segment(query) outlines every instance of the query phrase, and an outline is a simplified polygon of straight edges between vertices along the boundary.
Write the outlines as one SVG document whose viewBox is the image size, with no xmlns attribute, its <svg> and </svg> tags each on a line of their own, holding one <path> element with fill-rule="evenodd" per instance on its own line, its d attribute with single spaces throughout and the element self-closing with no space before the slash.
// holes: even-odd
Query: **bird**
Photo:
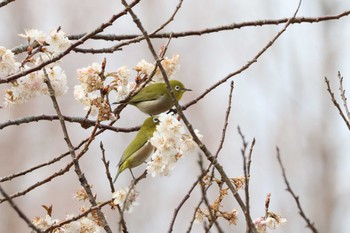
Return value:
<svg viewBox="0 0 350 233">
<path fill-rule="evenodd" d="M 126 169 L 130 169 L 138 166 L 142 164 L 151 154 L 155 150 L 149 140 L 153 135 L 159 122 L 158 116 L 149 116 L 143 123 L 140 129 L 135 137 L 127 147 L 123 153 L 121 158 L 118 164 L 118 170 L 117 174 L 114 179 L 113 184 L 117 180 L 118 176 Z"/>
<path fill-rule="evenodd" d="M 126 103 L 135 106 L 141 111 L 149 115 L 157 115 L 161 113 L 171 109 L 174 105 L 172 99 L 165 83 L 154 83 L 150 84 L 142 89 Z M 191 89 L 185 88 L 183 84 L 177 80 L 170 80 L 169 82 L 172 90 L 173 90 L 175 96 L 178 101 L 182 98 L 183 94 L 187 91 L 191 91 Z"/>
</svg>

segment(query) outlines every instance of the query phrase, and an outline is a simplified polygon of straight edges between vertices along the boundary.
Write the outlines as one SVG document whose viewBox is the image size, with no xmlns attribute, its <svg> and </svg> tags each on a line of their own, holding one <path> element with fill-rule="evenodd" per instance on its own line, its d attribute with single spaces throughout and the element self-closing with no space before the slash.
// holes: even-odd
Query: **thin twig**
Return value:
<svg viewBox="0 0 350 233">
<path fill-rule="evenodd" d="M 245 138 L 239 126 L 238 127 L 238 132 L 241 137 L 243 145 L 243 147 L 241 150 L 241 152 L 243 160 L 243 167 L 245 182 L 244 188 L 245 192 L 245 194 L 246 212 L 244 213 L 246 218 L 246 232 L 249 233 L 251 232 L 252 226 L 250 222 L 249 223 L 248 218 L 250 215 L 250 203 L 249 186 L 250 176 L 251 158 L 253 150 L 255 143 L 255 138 L 254 138 L 250 147 L 249 153 L 247 157 L 246 155 L 246 151 L 247 151 L 248 144 L 245 140 Z"/>
<path fill-rule="evenodd" d="M 336 108 L 338 109 L 339 113 L 341 116 L 343 120 L 347 126 L 350 131 L 350 122 L 346 117 L 341 108 L 339 104 L 335 98 L 334 94 L 331 89 L 329 81 L 325 76 L 325 81 L 327 86 L 327 90 L 329 93 L 331 97 L 331 100 Z"/>
<path fill-rule="evenodd" d="M 171 233 L 173 230 L 173 226 L 174 228 L 175 221 L 182 207 L 188 199 L 189 199 L 192 192 L 198 184 L 203 177 L 204 176 L 202 172 L 201 176 L 201 179 L 197 179 L 197 180 L 191 187 L 185 196 L 180 202 L 178 206 L 174 209 L 174 213 L 169 226 L 168 233 Z"/>
<path fill-rule="evenodd" d="M 176 6 L 175 10 L 168 20 L 164 23 L 158 28 L 154 31 L 155 32 L 150 33 L 150 36 L 154 35 L 160 31 L 164 28 L 171 22 L 173 21 L 176 15 L 180 9 L 182 5 L 183 1 L 184 0 L 180 0 L 177 6 Z M 171 33 L 170 36 L 171 38 Z"/>
<path fill-rule="evenodd" d="M 216 158 L 212 156 L 210 152 L 202 142 L 198 138 L 194 131 L 192 126 L 184 115 L 175 97 L 171 91 L 170 93 L 180 116 L 185 123 L 193 138 L 195 142 L 196 142 L 207 157 L 208 160 L 213 164 L 220 174 L 223 180 L 227 185 L 239 204 L 244 213 L 246 212 L 246 207 L 241 198 L 227 176 L 221 165 L 217 162 Z M 243 67 L 239 70 L 227 76 L 227 78 L 220 81 L 218 85 L 222 82 L 222 83 L 226 81 L 231 77 L 241 72 L 246 69 L 262 55 L 285 31 L 290 24 L 290 19 L 281 31 L 274 37 L 272 41 L 269 42 L 268 45 L 263 48 L 255 57 L 250 63 Z M 165 81 L 169 87 L 166 73 L 160 64 L 160 68 Z M 248 218 L 249 223 L 252 227 L 252 232 L 257 232 L 257 231 L 249 215 Z M 294 19 L 300 7 L 301 1 L 300 1 L 298 6 L 293 16 Z M 151 47 L 150 42 L 149 43 L 149 47 Z"/>
<path fill-rule="evenodd" d="M 139 130 L 140 126 L 129 128 L 123 128 L 113 127 L 110 125 L 101 124 L 101 123 L 96 121 L 87 119 L 82 117 L 77 117 L 63 116 L 63 117 L 66 122 L 75 123 L 79 123 L 85 129 L 94 126 L 98 123 L 97 126 L 100 129 L 105 129 L 116 132 L 133 132 Z M 59 120 L 59 117 L 56 115 L 48 115 L 42 114 L 44 115 L 26 117 L 14 120 L 10 120 L 6 122 L 0 124 L 0 130 L 10 126 L 17 126 L 22 124 L 35 122 L 44 121 L 50 121 Z"/>
<path fill-rule="evenodd" d="M 12 198 L 8 196 L 8 195 L 0 185 L 0 192 L 4 197 L 6 200 L 10 205 L 16 212 L 19 216 L 19 217 L 25 221 L 29 227 L 33 229 L 35 232 L 42 233 L 42 231 L 36 227 L 22 211 L 21 209 L 17 207 L 17 205 L 13 202 Z"/>
<path fill-rule="evenodd" d="M 350 15 L 350 10 L 348 10 L 337 14 L 324 16 L 312 17 L 299 17 L 291 18 L 271 19 L 267 19 L 237 23 L 232 23 L 227 25 L 214 27 L 200 30 L 192 31 L 174 32 L 170 32 L 154 34 L 150 34 L 149 37 L 153 39 L 154 38 L 160 39 L 163 38 L 168 38 L 171 33 L 173 38 L 180 38 L 192 36 L 200 36 L 213 33 L 224 31 L 228 31 L 245 28 L 246 27 L 257 27 L 273 25 L 277 26 L 285 23 L 291 20 L 291 24 L 313 23 L 317 23 L 325 21 L 336 20 Z M 90 38 L 95 40 L 116 41 L 130 40 L 134 39 L 138 37 L 143 37 L 143 35 L 130 34 L 128 35 L 104 34 L 99 34 Z M 67 37 L 71 40 L 77 40 L 81 38 L 87 34 L 82 32 L 82 34 L 70 35 Z M 26 49 L 20 48 L 15 48 L 11 51 L 15 53 L 18 51 L 26 51 Z"/>
<path fill-rule="evenodd" d="M 86 217 L 89 213 L 99 210 L 104 206 L 105 206 L 114 201 L 112 200 L 108 200 L 101 203 L 96 206 L 90 207 L 89 209 L 78 215 L 63 221 L 57 224 L 52 225 L 43 232 L 44 233 L 48 233 L 53 232 L 54 229 L 58 228 L 75 221 L 81 219 L 82 217 Z"/>
<path fill-rule="evenodd" d="M 272 40 L 267 43 L 267 45 L 262 48 L 254 57 L 254 58 L 249 61 L 244 65 L 236 71 L 229 74 L 227 76 L 220 80 L 210 87 L 202 94 L 194 100 L 190 102 L 183 106 L 184 110 L 191 106 L 195 104 L 213 90 L 230 79 L 231 78 L 241 73 L 246 70 L 253 64 L 258 61 L 259 58 L 274 44 L 277 40 L 286 30 L 289 26 L 299 10 L 300 4 L 301 4 L 301 0 L 300 1 L 298 7 L 293 16 L 293 17 L 288 20 L 282 30 L 279 31 L 272 39 Z"/>
<path fill-rule="evenodd" d="M 130 187 L 125 197 L 124 203 L 122 209 L 119 205 L 117 206 L 120 216 L 119 227 L 119 231 L 121 230 L 125 233 L 127 233 L 128 232 L 125 220 L 124 215 L 126 208 L 126 203 L 129 199 L 129 197 L 131 193 L 131 191 L 135 190 L 136 186 L 142 179 L 146 178 L 147 172 L 148 171 L 144 171 L 143 175 L 142 173 L 138 178 L 132 180 L 130 185 L 128 186 Z"/>
<path fill-rule="evenodd" d="M 209 225 L 207 229 L 206 228 L 206 233 L 208 233 L 210 230 L 212 225 L 214 224 L 216 227 L 218 231 L 218 232 L 223 233 L 223 231 L 220 226 L 217 220 L 217 216 L 213 212 L 213 210 L 211 206 L 207 197 L 207 190 L 203 182 L 200 182 L 201 191 L 202 195 L 202 199 L 206 206 L 208 210 L 210 219 L 209 217 L 208 219 L 209 221 Z M 199 160 L 198 163 L 202 174 L 204 174 L 203 161 L 202 156 L 199 156 Z"/>
<path fill-rule="evenodd" d="M 300 203 L 299 198 L 294 192 L 291 187 L 287 178 L 284 166 L 283 165 L 280 154 L 280 151 L 278 147 L 276 148 L 277 154 L 277 158 L 282 171 L 283 178 L 285 183 L 287 187 L 286 190 L 291 194 L 297 205 L 297 207 L 299 211 L 300 216 L 304 219 L 306 223 L 308 228 L 314 233 L 318 233 L 318 231 L 314 225 L 306 215 L 303 210 Z"/>
<path fill-rule="evenodd" d="M 152 38 L 162 39 L 163 38 L 169 38 L 171 34 L 172 38 L 180 38 L 194 36 L 200 36 L 219 32 L 224 31 L 230 31 L 247 27 L 258 27 L 272 25 L 279 25 L 288 22 L 291 18 L 284 18 L 273 20 L 269 19 L 237 23 L 234 23 L 222 26 L 193 31 L 175 32 L 170 32 L 154 34 L 150 34 L 149 37 Z M 107 48 L 95 49 L 74 48 L 72 51 L 79 53 L 90 53 L 94 54 L 105 53 L 113 53 L 118 50 L 127 45 L 140 42 L 144 39 L 143 35 L 126 35 L 104 34 L 97 34 L 89 38 L 94 40 L 117 41 L 121 41 L 126 40 L 126 42 L 121 43 L 117 45 Z M 333 20 L 337 20 L 343 17 L 350 15 L 350 10 L 334 15 L 314 17 L 304 17 L 292 18 L 291 24 L 316 23 Z M 26 52 L 28 46 L 21 45 L 10 50 L 16 54 Z M 88 34 L 86 32 L 81 34 L 67 36 L 71 40 L 78 40 Z"/>
<path fill-rule="evenodd" d="M 0 178 L 0 183 L 4 182 L 9 181 L 17 177 L 19 177 L 25 175 L 34 171 L 38 169 L 52 164 L 59 161 L 63 158 L 70 154 L 67 152 L 49 161 L 35 166 L 20 172 L 16 173 L 3 177 Z M 76 150 L 77 150 L 79 146 L 77 147 L 73 148 Z"/>
<path fill-rule="evenodd" d="M 199 209 L 201 205 L 204 201 L 203 196 L 201 199 L 194 210 L 194 213 L 190 222 L 190 224 L 186 232 L 186 233 L 190 233 L 194 222 L 196 218 L 196 213 L 198 209 Z M 211 186 L 212 184 L 213 183 L 209 183 L 205 189 L 205 192 L 207 192 Z M 201 176 L 204 175 L 205 172 L 201 174 Z"/>
<path fill-rule="evenodd" d="M 55 110 L 59 118 L 59 120 L 64 137 L 64 139 L 69 149 L 70 154 L 74 163 L 75 171 L 77 175 L 79 178 L 80 183 L 89 197 L 89 200 L 92 206 L 97 206 L 97 203 L 90 186 L 85 176 L 80 167 L 79 162 L 76 158 L 77 157 L 75 153 L 74 147 L 70 139 L 65 122 L 59 107 L 57 100 L 55 96 L 55 92 L 51 84 L 48 76 L 45 69 L 44 70 L 45 78 L 44 82 L 45 82 L 48 88 L 50 96 L 51 99 Z M 112 232 L 103 213 L 99 210 L 97 210 L 97 214 L 100 219 L 102 222 L 104 228 L 108 233 L 112 233 Z M 85 147 L 87 148 L 89 144 L 90 144 L 94 137 L 94 135 L 97 129 L 97 123 L 96 126 L 93 131 L 88 142 L 87 142 Z"/>
<path fill-rule="evenodd" d="M 248 156 L 247 163 L 246 161 L 247 167 L 247 173 L 245 173 L 245 190 L 246 200 L 247 212 L 247 216 L 250 216 L 250 203 L 249 188 L 251 173 L 251 161 L 254 145 L 255 147 L 255 138 L 253 138 L 253 139 Z M 252 226 L 247 222 L 247 233 L 250 233 L 251 231 Z"/>
<path fill-rule="evenodd" d="M 224 142 L 226 138 L 226 133 L 228 125 L 229 116 L 231 111 L 232 102 L 232 98 L 234 87 L 234 81 L 231 81 L 230 88 L 229 96 L 228 101 L 228 105 L 226 111 L 225 119 L 224 121 L 224 125 L 222 131 L 221 139 L 217 150 L 215 154 L 216 159 L 217 158 L 220 152 L 223 147 Z"/>
<path fill-rule="evenodd" d="M 147 33 L 143 27 L 142 24 L 131 8 L 128 11 L 132 17 L 135 23 L 140 30 L 144 36 L 147 42 L 149 49 L 157 64 L 162 74 L 164 80 L 173 102 L 181 119 L 182 119 L 194 140 L 203 152 L 209 161 L 213 164 L 220 174 L 223 180 L 227 185 L 243 211 L 245 211 L 245 205 L 240 196 L 228 177 L 222 166 L 218 163 L 216 159 L 207 148 L 199 139 L 194 130 L 192 126 L 184 115 L 184 114 L 176 98 L 175 97 L 174 92 L 170 85 L 167 75 L 155 50 L 153 46 Z M 128 5 L 125 0 L 121 0 L 124 6 L 127 7 Z M 252 233 L 258 233 L 254 227 Z M 253 221 L 250 219 L 251 223 Z"/>
<path fill-rule="evenodd" d="M 174 213 L 167 233 L 171 233 L 173 231 L 173 227 L 176 219 L 180 210 L 185 203 L 190 197 L 191 194 L 194 189 L 209 171 L 213 164 L 209 164 L 208 168 L 202 173 L 201 174 L 195 182 L 194 182 L 184 198 L 180 201 L 179 205 L 174 209 Z M 222 130 L 222 134 L 221 138 L 215 157 L 218 157 L 219 153 L 221 150 L 223 146 L 226 136 L 226 132 L 228 125 L 228 121 L 231 110 L 232 101 L 232 97 L 234 88 L 234 83 L 232 80 L 230 87 L 230 91 L 228 101 L 228 106 L 226 112 L 223 129 Z"/>
<path fill-rule="evenodd" d="M 102 141 L 100 143 L 100 147 L 102 154 L 102 161 L 105 167 L 106 175 L 111 189 L 111 193 L 114 193 L 115 192 L 115 188 L 114 187 L 112 178 L 109 168 L 110 161 L 107 161 L 105 155 L 105 149 L 104 149 Z"/>
<path fill-rule="evenodd" d="M 8 83 L 13 81 L 21 77 L 36 71 L 40 70 L 46 66 L 55 62 L 59 60 L 68 54 L 75 48 L 82 44 L 93 36 L 101 32 L 105 29 L 110 26 L 118 19 L 127 13 L 129 8 L 131 8 L 137 4 L 140 0 L 134 0 L 133 2 L 129 4 L 127 8 L 124 9 L 124 10 L 117 14 L 112 16 L 106 23 L 102 23 L 101 25 L 91 32 L 85 35 L 74 43 L 69 46 L 66 50 L 46 61 L 45 61 L 38 65 L 34 67 L 24 70 L 21 72 L 11 75 L 10 75 L 3 79 L 0 79 L 0 84 L 3 83 Z"/>
<path fill-rule="evenodd" d="M 338 71 L 339 87 L 340 95 L 342 99 L 344 108 L 345 108 L 345 111 L 347 116 L 347 120 L 350 121 L 350 113 L 349 108 L 347 102 L 347 98 L 345 94 L 345 90 L 343 86 L 343 78 L 340 72 L 341 71 Z"/>
</svg>

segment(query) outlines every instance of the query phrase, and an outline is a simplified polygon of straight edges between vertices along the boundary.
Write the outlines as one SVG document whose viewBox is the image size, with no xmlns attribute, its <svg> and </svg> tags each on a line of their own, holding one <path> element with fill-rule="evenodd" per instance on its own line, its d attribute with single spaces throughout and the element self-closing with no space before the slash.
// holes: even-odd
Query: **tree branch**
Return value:
<svg viewBox="0 0 350 233">
<path fill-rule="evenodd" d="M 75 48 L 82 44 L 93 36 L 101 32 L 108 27 L 112 25 L 114 21 L 126 14 L 129 8 L 125 8 L 124 10 L 117 14 L 112 16 L 110 20 L 105 23 L 102 24 L 97 28 L 91 32 L 86 34 L 66 49 L 66 50 L 50 59 L 41 63 L 41 64 L 31 68 L 15 74 L 7 76 L 6 78 L 2 79 L 0 79 L 0 84 L 3 83 L 8 83 L 28 74 L 39 70 L 50 64 L 51 64 L 59 60 L 68 54 Z M 131 8 L 137 4 L 140 0 L 135 0 L 127 7 Z"/>
<path fill-rule="evenodd" d="M 0 192 L 4 197 L 5 199 L 16 212 L 19 216 L 22 219 L 26 222 L 28 226 L 34 230 L 34 231 L 38 233 L 42 233 L 42 231 L 35 226 L 28 218 L 17 206 L 13 201 L 11 197 L 8 196 L 8 195 L 0 185 Z"/>
<path fill-rule="evenodd" d="M 281 160 L 280 151 L 278 147 L 276 148 L 277 154 L 277 158 L 282 171 L 283 178 L 287 188 L 286 190 L 291 194 L 297 205 L 299 212 L 300 216 L 304 219 L 306 223 L 308 228 L 314 233 L 318 233 L 318 231 L 314 225 L 315 224 L 311 222 L 304 212 L 302 208 L 300 203 L 299 198 L 293 191 L 290 185 L 285 172 L 285 169 Z"/>
</svg>

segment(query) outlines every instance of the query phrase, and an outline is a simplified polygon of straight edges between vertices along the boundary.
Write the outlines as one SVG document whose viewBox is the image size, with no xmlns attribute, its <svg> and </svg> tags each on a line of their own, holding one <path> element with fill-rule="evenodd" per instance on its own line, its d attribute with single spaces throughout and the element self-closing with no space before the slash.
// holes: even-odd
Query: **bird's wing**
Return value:
<svg viewBox="0 0 350 233">
<path fill-rule="evenodd" d="M 147 135 L 144 133 L 140 131 L 139 132 L 132 142 L 131 142 L 125 150 L 122 156 L 118 165 L 119 166 L 127 160 L 127 159 L 144 145 L 147 143 L 148 139 Z M 135 139 L 138 138 L 138 140 Z"/>
<path fill-rule="evenodd" d="M 158 85 L 160 87 L 154 87 L 154 85 L 156 85 L 158 84 L 151 84 L 153 85 L 153 88 L 147 88 L 150 86 L 147 86 L 140 91 L 140 92 L 130 99 L 129 103 L 132 104 L 136 104 L 140 102 L 147 101 L 149 101 L 157 99 L 160 97 L 159 90 L 158 92 L 156 91 L 158 88 L 162 88 L 162 86 L 160 85 Z M 161 84 L 160 82 L 159 84 Z"/>
</svg>

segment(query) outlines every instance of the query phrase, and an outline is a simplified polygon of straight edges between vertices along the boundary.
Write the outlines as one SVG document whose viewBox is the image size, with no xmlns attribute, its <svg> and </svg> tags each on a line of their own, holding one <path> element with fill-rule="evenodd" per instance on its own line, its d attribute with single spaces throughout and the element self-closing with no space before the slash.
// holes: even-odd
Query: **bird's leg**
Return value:
<svg viewBox="0 0 350 233">
<path fill-rule="evenodd" d="M 134 176 L 132 171 L 129 167 L 129 170 L 132 176 L 133 180 L 136 180 L 135 176 Z"/>
<path fill-rule="evenodd" d="M 177 109 L 175 108 L 171 108 L 173 109 L 169 109 L 167 113 L 167 114 L 172 113 L 175 115 L 176 113 L 177 115 Z"/>
</svg>

